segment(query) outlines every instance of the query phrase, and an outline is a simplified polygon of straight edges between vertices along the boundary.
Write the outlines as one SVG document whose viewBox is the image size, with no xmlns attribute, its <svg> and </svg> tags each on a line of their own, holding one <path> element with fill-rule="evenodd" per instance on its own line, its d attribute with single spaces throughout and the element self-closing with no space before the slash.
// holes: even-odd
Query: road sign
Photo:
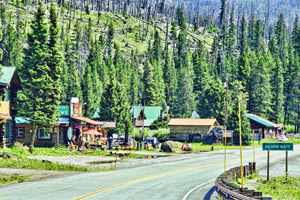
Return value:
<svg viewBox="0 0 300 200">
<path fill-rule="evenodd" d="M 70 116 L 70 107 L 67 105 L 61 105 L 57 106 L 57 108 L 59 112 L 60 116 Z"/>
<path fill-rule="evenodd" d="M 262 146 L 262 150 L 265 151 L 293 151 L 293 143 L 263 143 Z"/>
</svg>

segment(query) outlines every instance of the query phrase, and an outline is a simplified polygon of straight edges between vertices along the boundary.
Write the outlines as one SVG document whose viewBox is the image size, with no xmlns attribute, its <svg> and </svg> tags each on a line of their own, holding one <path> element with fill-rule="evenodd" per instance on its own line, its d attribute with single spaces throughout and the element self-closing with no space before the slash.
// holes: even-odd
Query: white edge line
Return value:
<svg viewBox="0 0 300 200">
<path fill-rule="evenodd" d="M 207 182 L 201 184 L 197 186 L 192 189 L 187 193 L 186 194 L 183 198 L 182 200 L 186 200 L 189 195 L 195 190 L 200 187 L 214 181 L 216 179 L 212 179 L 214 180 L 211 180 Z"/>
</svg>

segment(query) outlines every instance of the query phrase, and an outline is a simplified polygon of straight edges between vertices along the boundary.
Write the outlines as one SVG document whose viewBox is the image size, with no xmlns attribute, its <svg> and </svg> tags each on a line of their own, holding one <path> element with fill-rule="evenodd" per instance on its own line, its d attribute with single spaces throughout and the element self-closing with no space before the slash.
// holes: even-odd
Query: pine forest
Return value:
<svg viewBox="0 0 300 200">
<path fill-rule="evenodd" d="M 132 132 L 132 107 L 137 105 L 160 106 L 164 109 L 170 108 L 170 117 L 179 118 L 190 118 L 193 111 L 197 111 L 201 118 L 216 118 L 220 124 L 225 124 L 225 118 L 229 119 L 227 125 L 229 130 L 239 130 L 238 109 L 240 104 L 243 137 L 248 137 L 251 128 L 245 113 L 253 113 L 279 124 L 292 125 L 299 133 L 300 107 L 300 25 L 298 13 L 300 8 L 300 1 L 292 0 L 287 2 L 282 0 L 189 0 L 184 1 L 142 0 L 0 0 L 0 30 L 1 66 L 16 66 L 22 82 L 22 88 L 17 95 L 17 101 L 12 105 L 17 116 L 30 116 L 37 125 L 55 124 L 58 117 L 57 105 L 68 105 L 72 97 L 78 97 L 83 104 L 84 117 L 91 118 L 100 107 L 100 120 L 116 121 L 116 132 Z M 228 116 L 225 115 L 226 80 L 228 83 Z"/>
</svg>

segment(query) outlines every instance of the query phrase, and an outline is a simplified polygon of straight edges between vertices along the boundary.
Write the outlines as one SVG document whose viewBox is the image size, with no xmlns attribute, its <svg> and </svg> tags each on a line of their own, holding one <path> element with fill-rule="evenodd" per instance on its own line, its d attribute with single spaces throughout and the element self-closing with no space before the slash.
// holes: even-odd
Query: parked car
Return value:
<svg viewBox="0 0 300 200">
<path fill-rule="evenodd" d="M 125 143 L 125 135 L 124 135 L 120 133 L 114 133 L 113 136 L 113 140 L 112 145 L 113 147 L 121 145 L 124 145 Z M 129 146 L 133 146 L 133 139 L 129 137 Z"/>
<path fill-rule="evenodd" d="M 157 148 L 158 147 L 160 142 L 159 141 L 156 137 L 148 137 L 145 139 L 145 143 L 149 143 L 153 146 L 151 147 Z"/>
<path fill-rule="evenodd" d="M 281 135 L 279 136 L 278 136 L 277 140 L 280 141 L 288 141 L 288 139 L 285 135 Z"/>
</svg>

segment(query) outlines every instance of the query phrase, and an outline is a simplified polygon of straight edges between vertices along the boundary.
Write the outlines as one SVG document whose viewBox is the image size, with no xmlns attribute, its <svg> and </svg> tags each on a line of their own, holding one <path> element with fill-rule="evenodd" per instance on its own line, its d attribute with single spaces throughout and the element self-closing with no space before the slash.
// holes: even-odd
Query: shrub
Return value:
<svg viewBox="0 0 300 200">
<path fill-rule="evenodd" d="M 285 128 L 285 132 L 288 133 L 295 133 L 295 127 L 292 125 L 286 125 Z"/>
<path fill-rule="evenodd" d="M 156 137 L 160 140 L 168 140 L 170 137 L 170 129 L 164 128 L 165 129 L 160 129 L 153 132 L 153 137 Z"/>
<path fill-rule="evenodd" d="M 168 124 L 170 120 L 167 115 L 166 117 L 165 115 L 165 117 L 161 118 L 163 119 L 159 118 L 152 123 L 149 128 L 152 130 L 156 130 L 161 128 L 165 129 L 169 128 Z"/>
<path fill-rule="evenodd" d="M 142 140 L 142 128 L 138 128 L 134 129 L 134 130 L 132 135 L 130 135 L 131 137 L 136 139 L 137 140 Z M 153 136 L 153 132 L 148 128 L 144 128 L 144 138 L 148 137 L 152 137 Z"/>
</svg>

